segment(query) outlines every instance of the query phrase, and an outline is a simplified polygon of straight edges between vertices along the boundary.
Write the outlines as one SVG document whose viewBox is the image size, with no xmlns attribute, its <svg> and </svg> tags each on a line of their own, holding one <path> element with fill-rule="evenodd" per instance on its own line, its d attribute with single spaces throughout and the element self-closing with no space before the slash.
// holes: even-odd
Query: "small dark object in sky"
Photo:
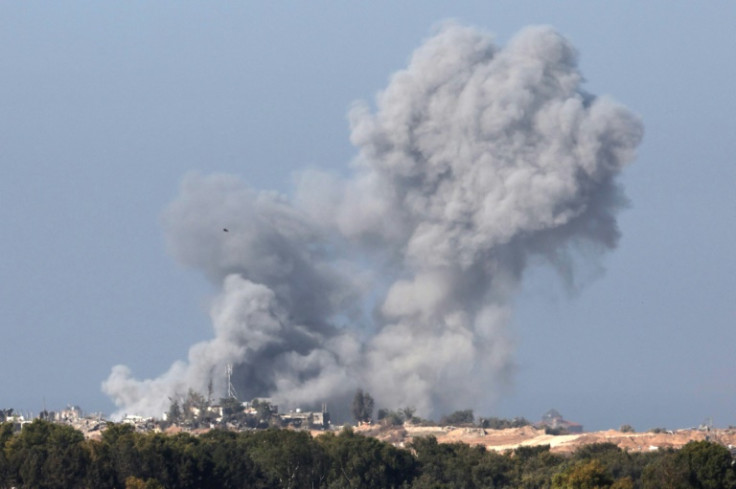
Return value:
<svg viewBox="0 0 736 489">
<path fill-rule="evenodd" d="M 229 232 L 228 228 L 223 228 L 224 233 L 225 232 Z"/>
</svg>

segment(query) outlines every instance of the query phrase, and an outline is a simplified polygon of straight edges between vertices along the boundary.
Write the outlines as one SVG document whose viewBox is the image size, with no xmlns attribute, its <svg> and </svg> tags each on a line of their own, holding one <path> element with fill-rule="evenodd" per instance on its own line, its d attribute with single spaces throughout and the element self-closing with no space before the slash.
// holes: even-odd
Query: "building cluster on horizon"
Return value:
<svg viewBox="0 0 736 489">
<path fill-rule="evenodd" d="M 331 428 L 330 415 L 324 403 L 320 411 L 306 411 L 298 408 L 281 414 L 277 405 L 264 398 L 243 402 L 233 398 L 226 398 L 224 402 L 212 404 L 208 402 L 200 404 L 185 402 L 181 404 L 174 402 L 169 412 L 162 413 L 160 418 L 142 416 L 134 414 L 127 414 L 119 421 L 134 426 L 137 431 L 162 431 L 176 429 L 195 431 L 217 428 L 240 431 L 273 427 L 313 430 L 326 430 Z"/>
<path fill-rule="evenodd" d="M 79 406 L 69 404 L 66 408 L 58 411 L 50 411 L 43 409 L 36 417 L 31 413 L 24 413 L 17 412 L 13 409 L 0 409 L 0 423 L 12 423 L 17 429 L 21 429 L 25 425 L 33 422 L 33 420 L 38 419 L 60 424 L 66 424 L 86 434 L 98 431 L 105 427 L 108 422 L 101 413 L 85 414 Z"/>
<path fill-rule="evenodd" d="M 320 410 L 310 411 L 297 408 L 286 412 L 279 412 L 279 406 L 266 398 L 256 399 L 244 402 L 232 397 L 221 399 L 219 403 L 213 403 L 190 391 L 189 397 L 176 401 L 172 401 L 171 408 L 159 418 L 142 416 L 135 414 L 126 414 L 119 422 L 131 425 L 138 432 L 162 432 L 168 430 L 198 431 L 219 428 L 238 431 L 275 427 L 311 430 L 327 430 L 331 428 L 331 419 L 325 403 Z M 35 418 L 31 415 L 25 416 L 10 409 L 0 410 L 0 422 L 13 422 L 19 430 L 24 425 L 38 419 L 72 426 L 89 437 L 98 437 L 110 421 L 101 414 L 85 414 L 79 406 L 70 405 L 60 411 L 49 411 L 45 409 Z M 584 432 L 581 424 L 566 420 L 557 410 L 551 408 L 534 426 L 551 434 L 576 434 Z"/>
<path fill-rule="evenodd" d="M 225 403 L 215 404 L 206 403 L 198 405 L 189 403 L 177 408 L 176 419 L 171 419 L 172 412 L 165 413 L 159 418 L 142 416 L 135 414 L 125 414 L 119 422 L 133 426 L 137 432 L 162 432 L 169 429 L 178 429 L 190 431 L 212 429 L 218 427 L 236 431 L 272 427 L 280 427 L 296 429 L 325 430 L 331 428 L 330 416 L 325 403 L 319 411 L 305 411 L 298 408 L 284 413 L 279 413 L 278 406 L 265 399 L 255 399 L 249 402 L 242 402 L 230 397 Z M 42 410 L 37 416 L 28 413 L 24 415 L 12 409 L 0 409 L 0 423 L 11 422 L 18 430 L 35 419 L 69 425 L 85 434 L 86 437 L 98 437 L 111 420 L 98 413 L 86 415 L 79 406 L 69 405 L 64 409 L 57 411 Z"/>
<path fill-rule="evenodd" d="M 224 426 L 231 429 L 262 428 L 271 426 L 286 427 L 297 429 L 324 430 L 330 428 L 330 417 L 326 404 L 323 403 L 320 411 L 304 411 L 299 408 L 283 413 L 278 412 L 280 407 L 267 398 L 258 398 L 251 401 L 240 401 L 235 398 L 225 398 L 221 403 L 213 404 L 208 403 L 198 404 L 185 402 L 173 412 L 162 413 L 161 420 L 167 423 L 174 424 L 187 428 Z M 128 416 L 122 421 L 129 422 L 138 420 Z M 146 420 L 140 420 L 151 422 L 151 417 Z"/>
</svg>

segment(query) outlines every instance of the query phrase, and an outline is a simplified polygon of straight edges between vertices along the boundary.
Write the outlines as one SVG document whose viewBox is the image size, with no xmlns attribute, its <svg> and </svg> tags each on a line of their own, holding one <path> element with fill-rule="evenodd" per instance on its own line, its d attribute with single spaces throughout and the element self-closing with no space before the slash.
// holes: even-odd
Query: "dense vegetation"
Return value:
<svg viewBox="0 0 736 489">
<path fill-rule="evenodd" d="M 85 440 L 81 433 L 68 426 L 37 420 L 15 433 L 11 423 L 0 424 L 0 488 L 68 489 L 81 488 L 169 489 L 186 488 L 303 488 L 307 489 L 372 488 L 473 489 L 477 488 L 624 489 L 628 488 L 657 489 L 675 488 L 722 489 L 736 488 L 736 479 L 730 453 L 725 447 L 710 442 L 692 442 L 679 451 L 661 451 L 649 453 L 627 453 L 610 444 L 589 445 L 566 457 L 551 453 L 548 447 L 525 447 L 502 454 L 463 444 L 440 444 L 432 437 L 415 440 L 406 450 L 355 433 L 349 429 L 312 438 L 308 432 L 273 429 L 236 433 L 216 429 L 198 437 L 184 433 L 174 435 L 136 433 L 130 425 L 111 425 L 103 433 L 100 441 Z"/>
</svg>

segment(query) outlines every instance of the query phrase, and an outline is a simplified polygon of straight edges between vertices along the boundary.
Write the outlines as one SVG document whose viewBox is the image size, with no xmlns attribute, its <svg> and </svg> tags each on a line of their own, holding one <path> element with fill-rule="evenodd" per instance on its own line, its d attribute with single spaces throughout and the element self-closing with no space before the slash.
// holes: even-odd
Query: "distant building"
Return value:
<svg viewBox="0 0 736 489">
<path fill-rule="evenodd" d="M 79 421 L 83 416 L 82 409 L 78 406 L 74 405 L 70 405 L 66 407 L 68 408 L 62 410 L 57 413 L 53 413 L 56 418 L 52 419 L 59 422 L 72 423 Z"/>
<path fill-rule="evenodd" d="M 223 407 L 219 405 L 212 405 L 207 407 L 207 411 L 210 415 L 214 417 L 216 422 L 220 422 L 223 418 L 224 414 Z"/>
<path fill-rule="evenodd" d="M 146 418 L 142 416 L 133 414 L 126 414 L 124 418 L 122 419 L 122 423 L 124 423 L 134 425 L 144 423 L 147 421 L 149 421 L 153 418 Z"/>
<path fill-rule="evenodd" d="M 271 413 L 274 414 L 278 414 L 279 406 L 275 404 L 271 398 L 267 398 L 263 397 L 264 398 L 256 398 L 252 400 L 249 404 L 251 409 L 256 410 L 258 405 L 262 405 L 264 404 L 268 405 Z"/>
<path fill-rule="evenodd" d="M 542 416 L 542 419 L 538 425 L 540 427 L 563 431 L 573 434 L 582 433 L 584 428 L 581 424 L 565 420 L 561 414 L 554 409 L 551 409 Z"/>
<path fill-rule="evenodd" d="M 299 409 L 278 415 L 282 425 L 289 426 L 296 428 L 313 429 L 325 429 L 329 428 L 330 422 L 330 417 L 325 404 L 324 403 L 320 412 L 304 412 Z"/>
</svg>

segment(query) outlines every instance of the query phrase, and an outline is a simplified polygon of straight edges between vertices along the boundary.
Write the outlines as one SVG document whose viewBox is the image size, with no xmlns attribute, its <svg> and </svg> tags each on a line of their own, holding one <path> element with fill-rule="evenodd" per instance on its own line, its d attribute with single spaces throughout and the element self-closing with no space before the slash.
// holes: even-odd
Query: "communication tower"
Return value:
<svg viewBox="0 0 736 489">
<path fill-rule="evenodd" d="M 228 364 L 227 367 L 227 382 L 228 390 L 227 394 L 228 398 L 235 399 L 237 399 L 237 394 L 235 389 L 232 383 L 232 364 Z"/>
</svg>

